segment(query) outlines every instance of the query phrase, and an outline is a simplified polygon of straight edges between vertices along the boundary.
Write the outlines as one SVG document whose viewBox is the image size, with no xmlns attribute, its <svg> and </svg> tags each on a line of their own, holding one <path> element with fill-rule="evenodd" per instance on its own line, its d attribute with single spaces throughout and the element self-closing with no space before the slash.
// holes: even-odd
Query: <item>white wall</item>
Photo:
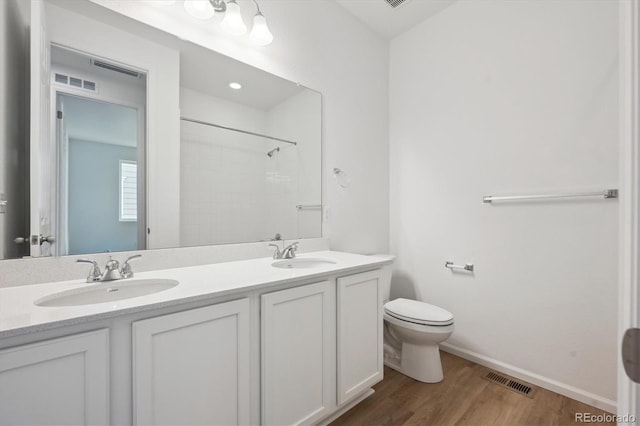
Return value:
<svg viewBox="0 0 640 426">
<path fill-rule="evenodd" d="M 391 247 L 397 257 L 391 296 L 412 296 L 446 308 L 454 314 L 456 330 L 448 343 L 465 355 L 511 367 L 515 373 L 592 404 L 613 410 L 616 388 L 617 200 L 599 200 L 482 204 L 482 195 L 617 188 L 617 1 L 492 0 L 488 1 L 460 1 L 392 41 L 390 54 L 391 166 Z M 445 260 L 475 263 L 476 273 L 472 275 L 453 273 L 443 267 Z"/>
<path fill-rule="evenodd" d="M 261 10 L 267 18 L 275 39 L 268 47 L 254 47 L 244 38 L 229 37 L 221 33 L 215 23 L 193 19 L 186 15 L 180 2 L 165 9 L 142 2 L 91 0 L 133 18 L 277 75 L 320 91 L 323 96 L 323 202 L 330 207 L 329 220 L 323 226 L 323 235 L 330 238 L 334 249 L 355 252 L 384 252 L 388 250 L 388 187 L 388 43 L 377 36 L 333 1 L 300 1 L 274 0 L 261 3 Z M 349 172 L 353 183 L 348 190 L 338 188 L 331 172 L 335 166 Z M 250 22 L 255 9 L 251 1 L 240 0 L 239 3 L 245 14 L 245 21 Z"/>
</svg>

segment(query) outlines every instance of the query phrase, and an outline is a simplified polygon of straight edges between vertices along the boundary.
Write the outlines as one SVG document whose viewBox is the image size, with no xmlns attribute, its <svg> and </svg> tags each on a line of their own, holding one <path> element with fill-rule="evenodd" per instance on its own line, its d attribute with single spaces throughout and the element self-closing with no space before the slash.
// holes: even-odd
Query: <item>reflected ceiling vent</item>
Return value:
<svg viewBox="0 0 640 426">
<path fill-rule="evenodd" d="M 386 3 L 393 8 L 396 8 L 404 4 L 409 2 L 411 0 L 385 0 Z"/>
<path fill-rule="evenodd" d="M 98 60 L 92 60 L 92 65 L 105 69 L 123 74 L 131 76 L 137 78 L 140 76 L 140 73 L 136 71 L 125 68 L 109 63 Z"/>
<path fill-rule="evenodd" d="M 59 73 L 55 73 L 54 78 L 55 83 L 69 86 L 94 92 L 98 91 L 97 90 L 97 83 L 95 82 L 76 77 L 70 76 L 63 74 Z"/>
</svg>

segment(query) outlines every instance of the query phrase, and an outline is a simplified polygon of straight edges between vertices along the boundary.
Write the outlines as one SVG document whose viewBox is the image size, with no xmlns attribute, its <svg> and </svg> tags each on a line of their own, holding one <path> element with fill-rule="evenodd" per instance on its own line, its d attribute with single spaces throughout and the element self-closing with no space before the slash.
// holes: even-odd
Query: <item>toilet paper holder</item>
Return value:
<svg viewBox="0 0 640 426">
<path fill-rule="evenodd" d="M 461 270 L 471 272 L 475 271 L 474 270 L 474 264 L 470 263 L 468 263 L 464 265 L 457 265 L 453 263 L 455 262 L 450 261 L 446 261 L 444 267 L 453 270 Z"/>
</svg>

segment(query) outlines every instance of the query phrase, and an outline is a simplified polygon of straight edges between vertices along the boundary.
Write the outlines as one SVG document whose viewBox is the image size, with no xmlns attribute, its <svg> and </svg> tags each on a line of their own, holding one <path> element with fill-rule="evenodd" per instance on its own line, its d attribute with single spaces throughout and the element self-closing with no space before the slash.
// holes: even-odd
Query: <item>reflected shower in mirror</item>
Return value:
<svg viewBox="0 0 640 426">
<path fill-rule="evenodd" d="M 181 124 L 181 245 L 206 245 L 268 240 L 278 233 L 286 237 L 302 238 L 320 236 L 319 211 L 303 211 L 296 208 L 301 199 L 320 201 L 320 186 L 316 181 L 307 179 L 310 173 L 319 173 L 319 135 L 318 131 L 320 114 L 317 93 L 298 86 L 287 86 L 286 90 L 254 93 L 251 105 L 228 100 L 236 93 L 221 85 L 222 90 L 196 91 L 183 89 L 181 93 L 182 112 L 218 120 L 226 125 L 183 117 Z M 277 133 L 281 137 L 270 136 Z"/>
<path fill-rule="evenodd" d="M 321 236 L 321 213 L 317 211 L 299 211 L 295 206 L 302 203 L 320 204 L 321 195 L 321 106 L 319 93 L 273 75 L 219 55 L 202 56 L 194 45 L 185 45 L 181 50 L 181 88 L 180 92 L 181 130 L 180 240 L 182 246 L 221 244 L 269 240 L 279 233 L 285 238 L 304 238 Z M 206 70 L 220 70 L 213 79 Z"/>
</svg>

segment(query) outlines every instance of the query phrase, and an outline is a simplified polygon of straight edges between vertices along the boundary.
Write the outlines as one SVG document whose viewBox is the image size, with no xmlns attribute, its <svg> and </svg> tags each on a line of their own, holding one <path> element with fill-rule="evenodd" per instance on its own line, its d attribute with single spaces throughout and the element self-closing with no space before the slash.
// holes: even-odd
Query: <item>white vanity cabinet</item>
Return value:
<svg viewBox="0 0 640 426">
<path fill-rule="evenodd" d="M 5 425 L 105 425 L 109 424 L 109 331 L 105 329 L 43 341 L 32 344 L 0 350 L 0 424 Z"/>
<path fill-rule="evenodd" d="M 383 378 L 383 328 L 381 273 L 379 269 L 338 278 L 334 280 L 301 286 L 261 295 L 262 421 L 267 425 L 312 424 L 339 410 L 355 400 Z"/>
<path fill-rule="evenodd" d="M 343 277 L 337 279 L 337 388 L 338 404 L 342 404 L 352 399 L 383 379 L 383 302 L 380 271 L 376 270 Z"/>
<path fill-rule="evenodd" d="M 262 336 L 261 340 L 262 380 L 261 398 L 262 404 L 262 423 L 268 425 L 282 425 L 311 424 L 330 414 L 336 408 L 335 385 L 336 324 L 335 301 L 335 280 L 305 285 L 261 295 L 261 324 Z"/>
<path fill-rule="evenodd" d="M 248 298 L 232 301 L 134 322 L 133 327 L 133 420 L 136 425 L 185 424 L 229 425 L 250 424 L 250 304 Z"/>
<path fill-rule="evenodd" d="M 204 266 L 201 275 L 192 268 L 174 276 L 181 281 L 177 297 L 145 304 L 144 297 L 137 298 L 140 303 L 119 311 L 111 304 L 97 304 L 93 318 L 69 316 L 68 322 L 7 334 L 0 338 L 0 425 L 51 424 L 185 425 L 190 424 L 223 425 L 310 425 L 327 423 L 372 393 L 371 387 L 383 378 L 382 295 L 389 272 L 379 260 L 374 263 L 368 257 L 333 252 L 325 255 L 343 264 L 317 272 L 266 270 L 271 278 L 263 283 L 235 287 L 215 284 L 225 289 L 202 294 L 202 289 L 217 269 L 215 265 Z M 217 280 L 237 279 L 247 267 L 243 261 L 221 267 Z M 26 288 L 22 299 L 7 291 L 14 303 L 34 303 L 33 290 Z M 46 308 L 29 306 L 23 310 L 39 315 Z M 66 307 L 48 308 L 58 316 L 64 315 Z M 245 262 L 271 267 L 271 263 L 258 259 Z M 9 321 L 17 318 L 4 314 Z M 57 291 L 66 290 L 64 283 Z"/>
</svg>

